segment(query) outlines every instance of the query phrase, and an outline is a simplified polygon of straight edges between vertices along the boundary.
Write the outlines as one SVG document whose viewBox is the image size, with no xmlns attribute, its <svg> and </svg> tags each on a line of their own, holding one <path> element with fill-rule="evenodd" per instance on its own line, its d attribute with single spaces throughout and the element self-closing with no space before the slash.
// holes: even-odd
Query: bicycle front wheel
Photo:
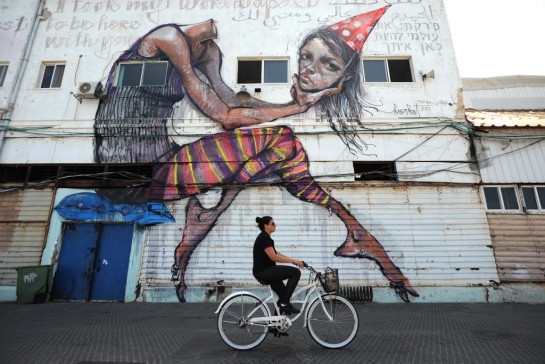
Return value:
<svg viewBox="0 0 545 364">
<path fill-rule="evenodd" d="M 219 334 L 226 344 L 238 350 L 246 350 L 254 348 L 264 340 L 268 332 L 268 327 L 261 325 L 253 325 L 247 322 L 251 317 L 265 317 L 270 315 L 265 305 L 261 305 L 262 301 L 255 297 L 243 294 L 234 297 L 227 301 L 219 313 L 217 322 Z M 258 308 L 250 318 L 251 312 L 257 307 Z"/>
<path fill-rule="evenodd" d="M 358 329 L 358 316 L 356 311 L 350 302 L 343 297 L 331 294 L 326 294 L 321 297 L 322 301 L 318 296 L 310 305 L 307 315 L 307 325 L 308 331 L 312 338 L 319 344 L 328 348 L 342 348 L 351 342 L 356 336 Z M 331 318 L 328 317 L 328 313 Z"/>
</svg>

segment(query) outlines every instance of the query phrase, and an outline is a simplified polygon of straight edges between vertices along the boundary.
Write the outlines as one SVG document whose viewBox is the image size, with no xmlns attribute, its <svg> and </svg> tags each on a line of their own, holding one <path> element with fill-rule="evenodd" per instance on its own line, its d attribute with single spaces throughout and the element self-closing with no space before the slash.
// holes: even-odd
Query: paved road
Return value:
<svg viewBox="0 0 545 364">
<path fill-rule="evenodd" d="M 221 341 L 216 329 L 215 304 L 204 303 L 168 304 L 136 303 L 52 303 L 29 305 L 18 305 L 14 303 L 0 303 L 0 363 L 233 363 L 480 363 L 545 363 L 545 305 L 503 304 L 356 304 L 360 320 L 360 329 L 357 337 L 350 345 L 340 350 L 328 350 L 317 345 L 302 326 L 302 321 L 296 321 L 288 337 L 276 338 L 271 335 L 259 346 L 251 351 L 239 352 L 228 347 Z"/>
</svg>

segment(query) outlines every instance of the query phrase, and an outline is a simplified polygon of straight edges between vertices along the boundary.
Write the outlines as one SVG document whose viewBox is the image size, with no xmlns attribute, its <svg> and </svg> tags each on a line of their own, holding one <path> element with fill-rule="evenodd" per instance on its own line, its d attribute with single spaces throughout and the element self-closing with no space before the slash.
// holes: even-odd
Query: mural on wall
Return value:
<svg viewBox="0 0 545 364">
<path fill-rule="evenodd" d="M 396 292 L 405 300 L 418 294 L 408 279 L 392 261 L 381 245 L 342 204 L 322 189 L 309 172 L 309 161 L 304 148 L 290 128 L 281 126 L 241 129 L 307 111 L 316 106 L 351 151 L 361 150 L 363 142 L 355 131 L 361 124 L 362 103 L 359 54 L 372 29 L 389 7 L 382 8 L 315 30 L 304 38 L 299 49 L 298 72 L 293 78 L 291 93 L 293 101 L 286 104 L 273 104 L 252 98 L 241 102 L 221 78 L 222 53 L 215 42 L 217 30 L 213 20 L 186 27 L 173 24 L 159 25 L 139 39 L 118 58 L 111 70 L 105 88 L 107 96 L 100 102 L 95 119 L 95 162 L 100 163 L 155 163 L 151 184 L 135 188 L 97 190 L 97 196 L 69 196 L 55 208 L 62 215 L 73 220 L 89 220 L 89 207 L 78 216 L 78 203 L 84 197 L 91 206 L 94 199 L 109 202 L 101 204 L 115 209 L 128 204 L 141 206 L 139 211 L 152 211 L 152 224 L 167 221 L 173 218 L 154 203 L 188 198 L 185 225 L 181 241 L 174 253 L 173 280 L 179 281 L 176 294 L 184 302 L 184 277 L 191 254 L 212 228 L 240 191 L 255 182 L 271 176 L 279 178 L 283 187 L 297 199 L 326 208 L 343 222 L 347 230 L 346 240 L 334 251 L 335 256 L 367 259 L 375 261 Z M 226 130 L 180 146 L 173 142 L 167 132 L 167 121 L 173 114 L 175 105 L 186 95 L 195 108 Z M 142 72 L 141 67 L 165 67 L 166 85 L 135 87 L 123 83 L 132 72 Z M 196 196 L 211 188 L 222 188 L 221 198 L 215 207 L 203 208 Z M 146 220 L 137 220 L 146 225 Z"/>
</svg>

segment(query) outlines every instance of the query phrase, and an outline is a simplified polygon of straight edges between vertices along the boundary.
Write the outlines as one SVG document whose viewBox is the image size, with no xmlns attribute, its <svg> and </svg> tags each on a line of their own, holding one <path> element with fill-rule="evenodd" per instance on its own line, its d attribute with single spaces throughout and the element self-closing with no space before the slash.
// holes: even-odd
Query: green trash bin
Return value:
<svg viewBox="0 0 545 364">
<path fill-rule="evenodd" d="M 51 278 L 52 274 L 51 265 L 44 265 L 40 266 L 29 266 L 16 268 L 17 272 L 17 281 L 16 292 L 17 298 L 16 302 L 21 304 L 30 303 L 42 303 L 46 302 L 49 291 L 50 293 L 51 283 Z"/>
</svg>

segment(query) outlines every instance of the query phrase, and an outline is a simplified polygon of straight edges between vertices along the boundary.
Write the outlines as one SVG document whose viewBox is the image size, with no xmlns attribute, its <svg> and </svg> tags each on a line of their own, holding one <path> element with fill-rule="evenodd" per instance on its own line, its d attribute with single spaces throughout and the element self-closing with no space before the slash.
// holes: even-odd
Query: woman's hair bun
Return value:
<svg viewBox="0 0 545 364">
<path fill-rule="evenodd" d="M 261 217 L 256 217 L 255 219 L 256 223 L 259 223 L 257 224 L 261 223 L 262 219 Z"/>
</svg>

